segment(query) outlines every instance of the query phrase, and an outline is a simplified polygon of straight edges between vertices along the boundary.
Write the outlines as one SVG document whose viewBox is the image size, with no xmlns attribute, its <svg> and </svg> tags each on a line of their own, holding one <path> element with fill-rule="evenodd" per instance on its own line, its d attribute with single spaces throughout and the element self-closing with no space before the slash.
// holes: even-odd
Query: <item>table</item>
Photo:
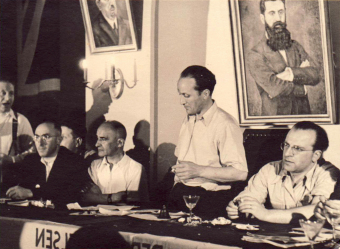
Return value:
<svg viewBox="0 0 340 249">
<path fill-rule="evenodd" d="M 148 248 L 152 249 L 175 248 L 223 248 L 227 249 L 232 248 L 278 248 L 267 244 L 259 244 L 246 242 L 241 240 L 242 236 L 248 232 L 239 230 L 232 226 L 213 226 L 201 225 L 197 227 L 187 227 L 182 224 L 177 222 L 161 221 L 147 221 L 125 216 L 70 216 L 68 211 L 60 211 L 49 209 L 34 207 L 17 207 L 0 204 L 0 248 L 4 249 L 8 248 L 12 249 L 19 248 L 65 248 L 65 244 L 70 235 L 81 228 L 93 227 L 95 232 L 97 227 L 104 229 L 113 229 L 118 230 L 120 234 L 136 248 Z M 269 233 L 277 235 L 287 235 L 293 226 L 257 222 L 261 228 L 261 233 Z M 323 248 L 320 244 L 317 248 Z M 309 247 L 298 247 L 301 249 Z"/>
</svg>

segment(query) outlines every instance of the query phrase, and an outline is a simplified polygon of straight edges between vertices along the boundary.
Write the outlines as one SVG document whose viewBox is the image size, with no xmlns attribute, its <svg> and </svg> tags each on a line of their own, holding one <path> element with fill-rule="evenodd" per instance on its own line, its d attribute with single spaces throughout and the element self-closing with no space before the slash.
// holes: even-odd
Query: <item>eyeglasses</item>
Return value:
<svg viewBox="0 0 340 249">
<path fill-rule="evenodd" d="M 52 136 L 48 134 L 44 134 L 40 136 L 38 135 L 34 135 L 34 140 L 36 141 L 40 140 L 38 139 L 40 138 L 45 142 L 49 140 L 53 137 L 59 137 L 57 136 Z"/>
<path fill-rule="evenodd" d="M 288 150 L 290 147 L 293 155 L 294 155 L 307 151 L 314 151 L 313 149 L 311 150 L 307 150 L 302 148 L 298 146 L 291 146 L 286 142 L 281 143 L 281 147 L 280 145 L 282 151 Z"/>
</svg>

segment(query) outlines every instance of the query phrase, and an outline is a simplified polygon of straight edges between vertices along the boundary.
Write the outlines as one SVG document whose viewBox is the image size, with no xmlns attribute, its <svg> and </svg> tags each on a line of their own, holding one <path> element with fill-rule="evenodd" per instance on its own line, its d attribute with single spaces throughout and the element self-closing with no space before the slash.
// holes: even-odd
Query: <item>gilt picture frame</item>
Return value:
<svg viewBox="0 0 340 249">
<path fill-rule="evenodd" d="M 275 6 L 264 2 L 261 7 L 260 0 L 231 0 L 230 4 L 233 36 L 233 40 L 240 119 L 241 126 L 272 124 L 291 124 L 304 120 L 312 121 L 318 123 L 335 123 L 334 70 L 333 66 L 327 1 L 318 0 L 282 1 L 274 1 Z M 276 42 L 273 31 L 276 23 L 270 23 L 269 10 L 273 14 L 280 15 L 286 26 L 285 36 L 290 36 L 290 40 L 281 46 L 276 47 Z"/>
<path fill-rule="evenodd" d="M 80 0 L 80 1 L 86 34 L 91 53 L 119 52 L 122 51 L 136 51 L 137 47 L 135 27 L 129 0 Z"/>
</svg>

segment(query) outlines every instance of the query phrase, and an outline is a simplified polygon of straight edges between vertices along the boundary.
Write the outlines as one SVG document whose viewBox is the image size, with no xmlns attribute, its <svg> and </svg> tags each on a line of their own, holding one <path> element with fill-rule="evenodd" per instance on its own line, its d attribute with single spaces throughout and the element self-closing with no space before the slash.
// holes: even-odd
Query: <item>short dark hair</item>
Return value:
<svg viewBox="0 0 340 249">
<path fill-rule="evenodd" d="M 285 0 L 261 0 L 260 3 L 260 10 L 261 14 L 265 14 L 264 13 L 266 9 L 265 4 L 265 2 L 270 1 L 282 1 L 285 6 Z"/>
<path fill-rule="evenodd" d="M 329 143 L 328 137 L 326 132 L 323 128 L 316 124 L 312 122 L 308 121 L 297 122 L 293 127 L 293 129 L 300 130 L 312 130 L 316 132 L 316 137 L 315 142 L 313 146 L 314 151 L 316 150 L 320 150 L 323 152 L 328 149 Z"/>
<path fill-rule="evenodd" d="M 61 123 L 61 126 L 63 126 L 67 127 L 72 130 L 72 134 L 74 138 L 78 138 L 79 137 L 83 139 L 85 139 L 87 131 L 85 125 L 67 120 Z"/>
<path fill-rule="evenodd" d="M 118 138 L 126 139 L 127 134 L 125 126 L 121 123 L 117 121 L 113 120 L 111 121 L 106 121 L 101 125 L 106 125 L 118 134 Z"/>
<path fill-rule="evenodd" d="M 56 120 L 50 119 L 46 119 L 42 121 L 38 126 L 45 123 L 50 124 L 52 124 L 53 125 L 55 130 L 59 132 L 61 135 L 62 131 L 61 128 L 61 124 Z"/>
<path fill-rule="evenodd" d="M 200 93 L 206 89 L 210 90 L 210 96 L 212 95 L 216 82 L 215 75 L 205 67 L 196 65 L 194 65 L 186 68 L 181 74 L 180 78 L 191 78 L 195 79 L 196 83 L 195 90 L 199 91 L 199 93 Z"/>
</svg>

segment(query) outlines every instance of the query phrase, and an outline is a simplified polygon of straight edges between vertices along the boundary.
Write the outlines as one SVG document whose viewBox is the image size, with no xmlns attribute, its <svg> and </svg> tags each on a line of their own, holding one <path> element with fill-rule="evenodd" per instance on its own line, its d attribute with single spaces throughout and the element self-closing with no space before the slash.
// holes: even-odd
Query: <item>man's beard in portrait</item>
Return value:
<svg viewBox="0 0 340 249">
<path fill-rule="evenodd" d="M 273 28 L 269 27 L 269 26 L 266 22 L 265 24 L 265 28 L 267 32 L 268 36 L 267 45 L 274 51 L 283 50 L 287 49 L 291 47 L 293 41 L 291 39 L 290 33 L 286 28 L 286 24 L 280 21 L 278 21 L 273 24 Z"/>
</svg>

